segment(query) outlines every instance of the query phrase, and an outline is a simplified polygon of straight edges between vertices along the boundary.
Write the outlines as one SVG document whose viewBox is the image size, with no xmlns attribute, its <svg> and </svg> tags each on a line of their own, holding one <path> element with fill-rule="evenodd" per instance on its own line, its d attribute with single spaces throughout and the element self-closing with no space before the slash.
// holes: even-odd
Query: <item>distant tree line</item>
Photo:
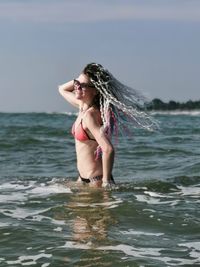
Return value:
<svg viewBox="0 0 200 267">
<path fill-rule="evenodd" d="M 190 110 L 199 109 L 200 111 L 200 101 L 192 101 L 190 100 L 186 102 L 180 103 L 181 102 L 172 101 L 172 100 L 166 103 L 161 100 L 157 98 L 154 98 L 147 106 L 147 110 L 182 110 Z"/>
</svg>

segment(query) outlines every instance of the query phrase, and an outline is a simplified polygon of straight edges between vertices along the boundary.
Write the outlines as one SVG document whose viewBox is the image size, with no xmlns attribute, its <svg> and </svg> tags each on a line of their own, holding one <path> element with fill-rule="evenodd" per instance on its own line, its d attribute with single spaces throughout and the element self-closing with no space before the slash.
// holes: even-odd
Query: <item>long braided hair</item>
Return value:
<svg viewBox="0 0 200 267">
<path fill-rule="evenodd" d="M 118 137 L 119 133 L 126 134 L 130 125 L 136 128 L 142 128 L 151 131 L 159 127 L 157 123 L 149 114 L 147 114 L 144 110 L 146 99 L 136 90 L 123 84 L 119 81 L 107 70 L 101 65 L 96 63 L 90 63 L 83 69 L 83 73 L 88 76 L 91 82 L 95 87 L 97 89 L 98 93 L 94 100 L 95 104 L 100 110 L 102 120 L 103 124 L 103 131 L 110 137 L 114 136 Z"/>
</svg>

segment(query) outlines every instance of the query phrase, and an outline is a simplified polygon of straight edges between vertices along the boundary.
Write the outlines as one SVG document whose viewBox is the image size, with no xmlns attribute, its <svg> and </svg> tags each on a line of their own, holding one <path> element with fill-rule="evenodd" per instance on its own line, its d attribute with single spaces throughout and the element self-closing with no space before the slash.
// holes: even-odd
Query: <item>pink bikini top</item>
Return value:
<svg viewBox="0 0 200 267">
<path fill-rule="evenodd" d="M 76 127 L 75 128 L 75 123 L 73 124 L 71 132 L 75 139 L 79 141 L 85 141 L 90 140 L 97 141 L 94 139 L 90 138 L 86 131 L 83 129 L 82 120 L 82 118 L 78 126 Z"/>
</svg>

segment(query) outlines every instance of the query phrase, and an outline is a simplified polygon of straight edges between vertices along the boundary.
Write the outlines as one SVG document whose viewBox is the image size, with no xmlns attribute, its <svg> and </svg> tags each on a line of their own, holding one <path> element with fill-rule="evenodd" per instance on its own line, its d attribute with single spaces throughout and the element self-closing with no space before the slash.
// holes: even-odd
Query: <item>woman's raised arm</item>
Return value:
<svg viewBox="0 0 200 267">
<path fill-rule="evenodd" d="M 76 99 L 75 95 L 73 91 L 74 91 L 73 80 L 72 80 L 68 82 L 58 86 L 59 93 L 64 97 L 64 99 L 72 105 L 78 108 L 79 106 L 79 101 L 80 100 Z"/>
</svg>

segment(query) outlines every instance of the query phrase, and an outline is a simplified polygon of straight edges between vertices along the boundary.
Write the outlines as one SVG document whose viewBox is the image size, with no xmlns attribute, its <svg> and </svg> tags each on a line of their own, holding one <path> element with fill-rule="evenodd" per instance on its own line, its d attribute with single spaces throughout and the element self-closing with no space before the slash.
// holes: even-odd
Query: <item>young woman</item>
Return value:
<svg viewBox="0 0 200 267">
<path fill-rule="evenodd" d="M 76 152 L 77 158 L 77 167 L 79 175 L 78 181 L 84 183 L 97 187 L 109 187 L 115 184 L 112 174 L 114 159 L 114 148 L 111 139 L 113 135 L 117 136 L 119 130 L 124 130 L 127 124 L 131 123 L 137 127 L 146 128 L 150 130 L 154 128 L 155 124 L 154 120 L 143 111 L 142 112 L 140 101 L 145 99 L 135 90 L 124 85 L 117 80 L 109 71 L 105 69 L 100 64 L 92 63 L 87 65 L 81 73 L 78 78 L 59 86 L 59 92 L 70 104 L 78 108 L 79 112 L 77 118 L 72 127 L 72 133 L 75 139 Z"/>
</svg>

